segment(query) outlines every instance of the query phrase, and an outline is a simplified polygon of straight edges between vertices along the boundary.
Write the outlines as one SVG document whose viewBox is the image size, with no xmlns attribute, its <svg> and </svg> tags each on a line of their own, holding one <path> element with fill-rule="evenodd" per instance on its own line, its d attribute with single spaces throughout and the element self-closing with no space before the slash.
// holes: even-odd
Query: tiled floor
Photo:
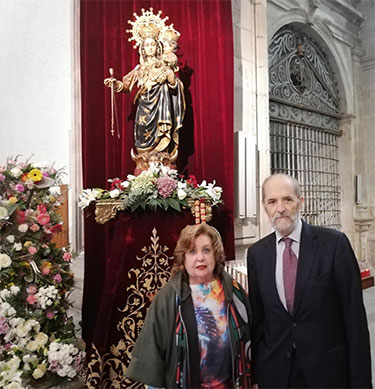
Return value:
<svg viewBox="0 0 375 389">
<path fill-rule="evenodd" d="M 371 287 L 363 291 L 364 299 L 367 315 L 370 334 L 371 347 L 372 363 L 372 371 L 373 387 L 375 387 L 375 287 Z"/>
</svg>

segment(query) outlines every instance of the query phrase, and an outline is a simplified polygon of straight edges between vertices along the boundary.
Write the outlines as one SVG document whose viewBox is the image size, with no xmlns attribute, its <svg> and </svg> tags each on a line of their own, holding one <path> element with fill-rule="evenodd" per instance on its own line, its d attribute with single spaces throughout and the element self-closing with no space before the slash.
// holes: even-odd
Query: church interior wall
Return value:
<svg viewBox="0 0 375 389">
<path fill-rule="evenodd" d="M 71 82 L 71 35 L 70 0 L 64 0 L 52 3 L 47 0 L 32 0 L 28 1 L 17 0 L 0 2 L 1 21 L 0 25 L 2 39 L 0 76 L 3 97 L 0 110 L 2 138 L 1 143 L 1 163 L 5 162 L 6 157 L 22 154 L 22 160 L 31 156 L 33 161 L 55 162 L 57 168 L 64 167 L 68 173 L 70 168 L 69 153 L 69 138 L 72 127 Z M 65 183 L 69 183 L 69 174 L 64 179 Z"/>
<path fill-rule="evenodd" d="M 359 105 L 361 138 L 363 139 L 362 145 L 363 147 L 359 149 L 358 156 L 362 156 L 362 165 L 361 174 L 363 175 L 362 179 L 365 184 L 365 189 L 363 195 L 363 204 L 367 209 L 367 215 L 371 220 L 368 233 L 368 243 L 367 247 L 368 257 L 367 259 L 370 265 L 375 266 L 375 225 L 374 221 L 375 213 L 375 160 L 374 156 L 375 142 L 375 84 L 375 38 L 375 2 L 370 0 L 366 0 L 359 3 L 359 8 L 365 17 L 365 21 L 359 30 L 363 48 L 363 54 L 360 58 L 360 71 Z"/>
</svg>

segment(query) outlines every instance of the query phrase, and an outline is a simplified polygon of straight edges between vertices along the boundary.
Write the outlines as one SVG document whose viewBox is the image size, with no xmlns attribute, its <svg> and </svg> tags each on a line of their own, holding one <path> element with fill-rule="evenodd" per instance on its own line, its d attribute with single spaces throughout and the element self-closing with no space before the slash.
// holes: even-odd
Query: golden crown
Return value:
<svg viewBox="0 0 375 389">
<path fill-rule="evenodd" d="M 166 27 L 165 22 L 169 17 L 161 18 L 162 11 L 160 11 L 156 14 L 153 13 L 153 8 L 151 8 L 146 11 L 143 9 L 141 9 L 142 15 L 138 16 L 135 12 L 133 15 L 135 16 L 135 21 L 128 20 L 128 23 L 132 25 L 131 29 L 125 31 L 132 34 L 132 37 L 127 40 L 129 41 L 135 40 L 135 44 L 134 48 L 140 45 L 146 38 L 150 37 L 158 41 L 162 32 Z"/>
<path fill-rule="evenodd" d="M 181 34 L 173 28 L 173 22 L 171 25 L 167 26 L 165 26 L 161 32 L 161 38 L 160 36 L 161 41 L 167 40 L 168 41 L 173 41 L 177 42 Z"/>
</svg>

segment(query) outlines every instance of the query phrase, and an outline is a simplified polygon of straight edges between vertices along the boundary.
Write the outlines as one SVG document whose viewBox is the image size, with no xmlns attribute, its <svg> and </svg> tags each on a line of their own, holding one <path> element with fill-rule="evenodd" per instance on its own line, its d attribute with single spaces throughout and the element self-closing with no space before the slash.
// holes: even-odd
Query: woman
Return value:
<svg viewBox="0 0 375 389">
<path fill-rule="evenodd" d="M 250 325 L 249 320 L 250 310 L 246 294 L 242 288 L 223 268 L 225 256 L 221 237 L 217 230 L 204 223 L 197 225 L 189 225 L 182 230 L 174 252 L 175 260 L 170 281 L 158 292 L 149 309 L 142 329 L 133 350 L 130 364 L 125 375 L 135 381 L 161 388 L 213 388 L 217 389 L 238 388 L 250 388 Z"/>
</svg>

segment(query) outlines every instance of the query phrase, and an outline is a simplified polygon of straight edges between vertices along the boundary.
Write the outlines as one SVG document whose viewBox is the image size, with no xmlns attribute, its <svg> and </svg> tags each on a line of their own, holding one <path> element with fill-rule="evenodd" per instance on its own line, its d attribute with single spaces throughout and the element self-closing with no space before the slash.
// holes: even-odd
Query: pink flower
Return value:
<svg viewBox="0 0 375 389">
<path fill-rule="evenodd" d="M 46 317 L 51 320 L 52 319 L 54 318 L 55 314 L 52 312 L 48 311 L 46 314 Z"/>
<path fill-rule="evenodd" d="M 49 215 L 45 213 L 42 213 L 38 215 L 37 220 L 39 224 L 43 226 L 49 223 L 50 221 L 50 217 Z"/>
<path fill-rule="evenodd" d="M 20 184 L 16 184 L 15 188 L 17 192 L 24 192 L 25 189 L 23 185 L 19 183 Z"/>
<path fill-rule="evenodd" d="M 32 295 L 36 293 L 37 291 L 37 287 L 34 285 L 30 285 L 27 289 L 28 294 Z"/>
<path fill-rule="evenodd" d="M 57 274 L 52 278 L 57 282 L 55 283 L 60 283 L 62 282 L 62 278 L 60 274 L 59 273 Z"/>
<path fill-rule="evenodd" d="M 5 180 L 5 176 L 2 174 L 0 174 L 0 181 L 4 181 Z"/>
<path fill-rule="evenodd" d="M 50 272 L 50 266 L 44 266 L 42 269 L 42 274 L 44 275 L 48 275 Z"/>
<path fill-rule="evenodd" d="M 29 304 L 32 305 L 38 302 L 38 300 L 36 296 L 32 294 L 28 295 L 27 299 L 26 299 Z"/>
<path fill-rule="evenodd" d="M 65 254 L 64 252 L 63 259 L 63 260 L 68 262 L 69 261 L 72 259 L 72 256 L 70 252 L 66 252 Z"/>
<path fill-rule="evenodd" d="M 38 224 L 35 223 L 30 226 L 30 230 L 33 232 L 35 232 L 39 231 L 40 228 Z"/>
<path fill-rule="evenodd" d="M 159 194 L 164 198 L 170 197 L 177 185 L 177 182 L 173 179 L 167 176 L 162 176 L 157 179 L 156 184 Z"/>
<path fill-rule="evenodd" d="M 33 255 L 38 251 L 37 248 L 36 248 L 33 246 L 29 246 L 28 250 L 29 254 Z"/>
<path fill-rule="evenodd" d="M 45 214 L 47 212 L 47 208 L 45 204 L 41 204 L 37 206 L 37 210 L 38 210 L 40 214 Z"/>
<path fill-rule="evenodd" d="M 0 334 L 6 334 L 9 330 L 10 328 L 7 322 L 7 320 L 5 316 L 0 316 Z"/>
</svg>

